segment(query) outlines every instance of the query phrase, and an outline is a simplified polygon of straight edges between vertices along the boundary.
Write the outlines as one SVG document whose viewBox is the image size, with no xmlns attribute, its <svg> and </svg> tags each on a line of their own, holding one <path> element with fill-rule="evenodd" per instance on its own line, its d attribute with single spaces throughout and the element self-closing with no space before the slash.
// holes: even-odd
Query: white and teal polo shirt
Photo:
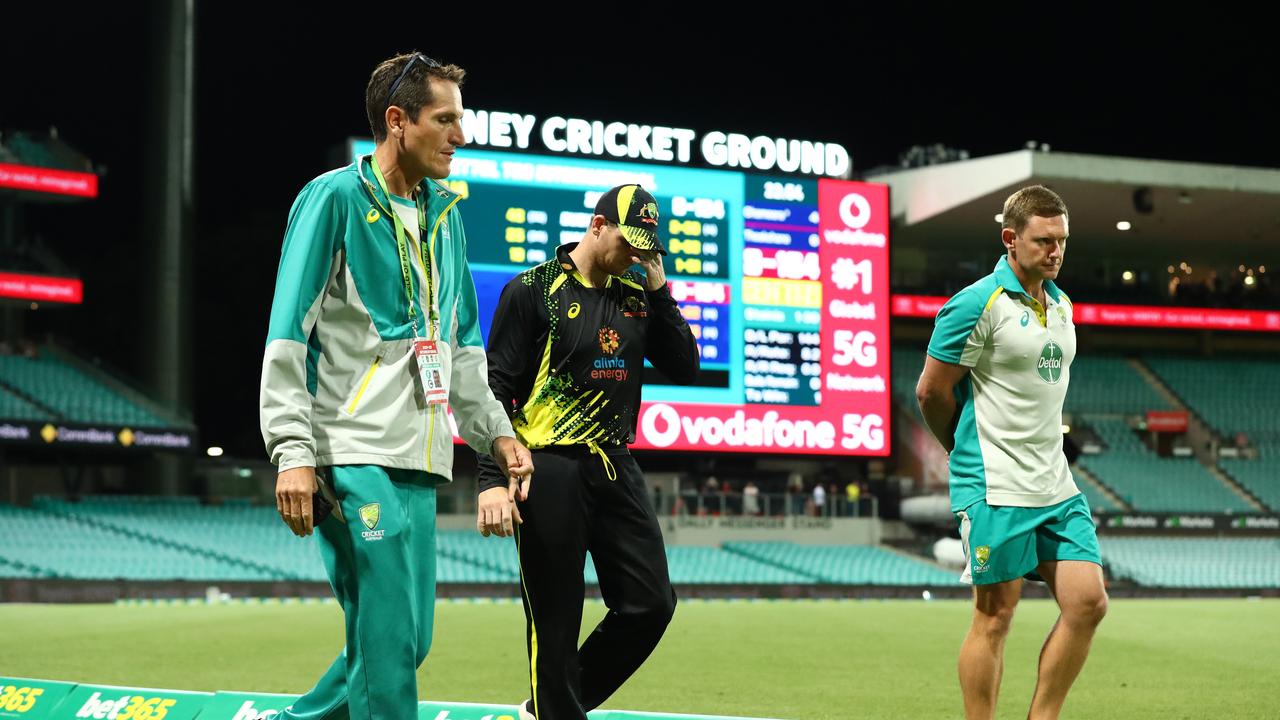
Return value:
<svg viewBox="0 0 1280 720">
<path fill-rule="evenodd" d="M 1079 494 L 1063 451 L 1062 410 L 1076 347 L 1072 302 L 1051 282 L 1045 280 L 1046 308 L 1024 291 L 1005 257 L 1000 259 L 991 273 L 953 296 L 938 313 L 927 354 L 940 361 L 967 367 L 971 370 L 954 389 L 960 413 L 950 460 L 950 498 L 955 513 L 984 498 L 989 505 L 1029 507 L 1051 506 Z"/>
</svg>

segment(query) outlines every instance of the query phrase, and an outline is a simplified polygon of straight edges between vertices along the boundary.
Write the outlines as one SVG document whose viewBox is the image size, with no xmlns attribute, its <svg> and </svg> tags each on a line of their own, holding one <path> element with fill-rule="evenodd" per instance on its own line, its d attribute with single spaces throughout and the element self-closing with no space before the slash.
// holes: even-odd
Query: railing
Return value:
<svg viewBox="0 0 1280 720">
<path fill-rule="evenodd" d="M 826 496 L 819 506 L 812 494 L 765 493 L 749 494 L 734 492 L 699 493 L 694 491 L 686 491 L 674 497 L 655 494 L 651 499 L 659 515 L 713 516 L 742 517 L 747 516 L 780 517 L 797 516 L 820 517 L 877 517 L 879 513 L 877 496 L 863 494 L 858 500 L 851 501 L 845 496 Z"/>
</svg>

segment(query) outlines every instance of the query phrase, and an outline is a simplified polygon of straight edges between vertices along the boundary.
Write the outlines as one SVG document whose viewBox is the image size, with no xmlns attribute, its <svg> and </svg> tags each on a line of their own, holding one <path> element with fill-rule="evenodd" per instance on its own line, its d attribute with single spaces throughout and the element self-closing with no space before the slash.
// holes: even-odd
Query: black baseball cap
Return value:
<svg viewBox="0 0 1280 720">
<path fill-rule="evenodd" d="M 658 238 L 659 213 L 656 199 L 639 184 L 628 184 L 615 187 L 601 196 L 595 207 L 595 214 L 603 216 L 608 222 L 618 225 L 624 237 L 630 245 L 641 250 L 655 250 L 664 256 L 668 253 Z"/>
</svg>

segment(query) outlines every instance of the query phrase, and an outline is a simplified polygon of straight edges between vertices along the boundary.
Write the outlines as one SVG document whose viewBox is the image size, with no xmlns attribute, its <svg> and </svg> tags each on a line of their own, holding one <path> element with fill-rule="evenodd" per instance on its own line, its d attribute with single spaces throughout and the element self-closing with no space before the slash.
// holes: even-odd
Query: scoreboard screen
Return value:
<svg viewBox="0 0 1280 720">
<path fill-rule="evenodd" d="M 485 340 L 501 290 L 514 274 L 553 258 L 558 245 L 579 240 L 588 228 L 598 196 L 617 184 L 637 182 L 654 194 L 660 207 L 660 236 L 670 253 L 663 259 L 670 287 L 699 344 L 702 371 L 695 386 L 673 386 L 655 368 L 647 367 L 635 449 L 885 456 L 890 453 L 888 186 L 823 178 L 774 177 L 733 171 L 465 149 L 458 151 L 446 184 L 460 194 L 470 264 L 476 283 Z M 372 141 L 352 141 L 353 157 L 373 152 Z"/>
</svg>

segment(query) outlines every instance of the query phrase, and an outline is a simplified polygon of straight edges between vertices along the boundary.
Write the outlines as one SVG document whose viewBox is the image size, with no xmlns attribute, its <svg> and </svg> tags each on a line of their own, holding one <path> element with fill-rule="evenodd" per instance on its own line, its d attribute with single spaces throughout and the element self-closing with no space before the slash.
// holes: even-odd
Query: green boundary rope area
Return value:
<svg viewBox="0 0 1280 720">
<path fill-rule="evenodd" d="M 337 605 L 335 598 L 296 597 L 236 597 L 211 600 L 203 597 L 182 598 L 134 598 L 118 599 L 114 601 L 115 606 L 134 607 L 228 605 Z M 832 604 L 897 601 L 897 598 L 855 598 L 834 597 L 828 598 L 681 598 L 680 604 L 747 604 L 770 603 L 796 605 L 808 603 Z M 522 603 L 519 598 L 455 597 L 451 598 L 437 598 L 436 604 L 469 605 L 510 605 Z M 597 598 L 589 598 L 583 602 L 598 604 L 603 602 Z M 925 599 L 931 599 L 926 592 Z"/>
<path fill-rule="evenodd" d="M 214 693 L 82 684 L 21 678 L 0 677 L 0 720 L 272 720 L 298 696 L 221 691 Z M 418 706 L 418 720 L 518 720 L 514 706 L 464 703 L 420 702 Z M 594 720 L 754 720 L 718 716 L 651 713 L 616 710 L 597 710 L 588 714 Z"/>
</svg>

